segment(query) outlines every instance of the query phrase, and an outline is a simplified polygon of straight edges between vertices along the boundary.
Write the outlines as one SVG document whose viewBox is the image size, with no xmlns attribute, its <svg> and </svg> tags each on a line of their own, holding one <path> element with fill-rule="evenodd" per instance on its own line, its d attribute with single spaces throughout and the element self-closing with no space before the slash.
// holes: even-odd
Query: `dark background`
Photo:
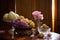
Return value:
<svg viewBox="0 0 60 40">
<path fill-rule="evenodd" d="M 11 34 L 7 31 L 10 31 L 8 30 L 12 28 L 12 27 L 10 23 L 6 22 L 3 21 L 3 16 L 6 12 L 7 13 L 12 10 L 13 11 L 15 11 L 15 0 L 0 0 L 0 32 L 1 30 L 6 31 L 4 33 L 0 33 L 0 40 L 8 40 L 6 39 L 11 40 Z"/>
<path fill-rule="evenodd" d="M 57 0 L 57 15 L 56 13 L 57 17 L 56 19 L 57 19 L 55 24 L 56 24 L 55 28 L 55 32 L 60 33 L 60 1 L 59 3 L 60 0 Z"/>
<path fill-rule="evenodd" d="M 20 15 L 22 15 L 30 19 L 31 19 L 36 22 L 33 18 L 32 16 L 32 12 L 36 10 L 41 11 L 44 16 L 44 20 L 42 22 L 46 24 L 50 27 L 52 28 L 52 12 L 50 11 L 52 11 L 51 7 L 52 1 L 50 0 L 16 0 L 16 13 Z M 3 20 L 3 16 L 4 14 L 9 12 L 10 11 L 14 11 L 15 13 L 15 0 L 0 0 L 0 30 L 5 30 L 6 32 L 7 33 L 2 33 L 4 34 L 0 35 L 0 37 L 9 38 L 11 38 L 10 33 L 9 35 L 8 30 L 12 28 L 11 24 L 7 22 L 4 22 Z M 56 7 L 57 12 L 56 15 L 55 28 L 54 28 L 56 33 L 60 33 L 60 1 L 59 3 L 60 0 L 57 0 L 57 9 Z M 8 37 L 5 37 L 6 36 Z"/>
<path fill-rule="evenodd" d="M 22 15 L 30 19 L 34 20 L 33 15 L 32 17 L 32 12 L 37 10 L 43 12 L 41 13 L 45 16 L 44 17 L 43 23 L 47 24 L 49 27 L 52 27 L 52 14 L 51 9 L 52 11 L 51 6 L 52 3 L 51 0 L 16 0 L 16 13 L 19 13 L 17 14 Z"/>
</svg>

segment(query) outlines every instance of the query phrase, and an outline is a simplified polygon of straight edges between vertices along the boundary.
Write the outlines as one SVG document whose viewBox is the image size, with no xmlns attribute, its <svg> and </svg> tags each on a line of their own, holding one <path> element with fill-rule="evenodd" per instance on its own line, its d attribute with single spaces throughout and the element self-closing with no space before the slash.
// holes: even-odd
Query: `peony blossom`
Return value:
<svg viewBox="0 0 60 40">
<path fill-rule="evenodd" d="M 33 12 L 32 13 L 32 14 L 35 20 L 40 20 L 38 19 L 43 20 L 43 13 L 42 15 L 40 11 L 35 11 Z"/>
</svg>

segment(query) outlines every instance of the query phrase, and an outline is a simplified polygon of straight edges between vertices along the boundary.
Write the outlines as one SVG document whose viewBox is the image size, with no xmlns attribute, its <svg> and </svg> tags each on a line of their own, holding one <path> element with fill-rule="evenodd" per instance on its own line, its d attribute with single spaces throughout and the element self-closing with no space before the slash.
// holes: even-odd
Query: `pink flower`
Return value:
<svg viewBox="0 0 60 40">
<path fill-rule="evenodd" d="M 40 11 L 35 11 L 33 12 L 32 13 L 32 14 L 35 20 L 39 20 L 39 19 L 43 20 L 43 13 L 42 15 Z"/>
</svg>

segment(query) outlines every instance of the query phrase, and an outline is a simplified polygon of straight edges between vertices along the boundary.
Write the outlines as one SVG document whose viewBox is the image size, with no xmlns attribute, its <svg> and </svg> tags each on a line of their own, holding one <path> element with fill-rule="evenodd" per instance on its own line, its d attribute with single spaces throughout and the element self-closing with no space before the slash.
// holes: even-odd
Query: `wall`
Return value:
<svg viewBox="0 0 60 40">
<path fill-rule="evenodd" d="M 4 33 L 0 33 L 0 38 L 4 39 L 2 38 L 9 39 L 10 38 L 11 40 L 11 36 L 8 32 L 8 30 L 12 28 L 11 24 L 7 22 L 4 22 L 3 20 L 3 16 L 4 14 L 9 12 L 10 11 L 15 11 L 15 0 L 0 0 L 0 32 L 2 30 L 6 31 Z"/>
<path fill-rule="evenodd" d="M 57 0 L 57 15 L 55 16 L 57 16 L 56 20 L 57 18 L 55 28 L 55 32 L 59 33 L 60 35 L 60 0 Z"/>
<path fill-rule="evenodd" d="M 50 0 L 38 0 L 37 3 L 37 10 L 42 11 L 42 13 L 44 16 L 43 24 L 44 23 L 45 23 L 50 27 L 52 27 L 52 14 L 51 7 L 52 1 Z"/>
<path fill-rule="evenodd" d="M 52 18 L 51 7 L 51 2 L 52 4 L 51 0 L 16 0 L 16 13 L 19 13 L 17 14 L 22 15 L 30 19 L 34 20 L 32 14 L 32 12 L 36 10 L 41 11 L 44 16 L 43 24 L 44 23 L 46 24 L 50 27 L 52 27 L 52 20 L 51 22 Z"/>
</svg>

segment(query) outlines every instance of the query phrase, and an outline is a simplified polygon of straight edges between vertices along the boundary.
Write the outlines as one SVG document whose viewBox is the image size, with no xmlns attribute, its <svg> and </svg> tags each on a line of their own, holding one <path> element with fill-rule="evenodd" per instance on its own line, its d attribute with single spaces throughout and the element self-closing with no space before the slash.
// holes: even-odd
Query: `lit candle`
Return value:
<svg viewBox="0 0 60 40">
<path fill-rule="evenodd" d="M 56 7 L 56 0 L 52 0 L 52 30 L 54 33 L 54 27 L 55 19 Z"/>
</svg>

